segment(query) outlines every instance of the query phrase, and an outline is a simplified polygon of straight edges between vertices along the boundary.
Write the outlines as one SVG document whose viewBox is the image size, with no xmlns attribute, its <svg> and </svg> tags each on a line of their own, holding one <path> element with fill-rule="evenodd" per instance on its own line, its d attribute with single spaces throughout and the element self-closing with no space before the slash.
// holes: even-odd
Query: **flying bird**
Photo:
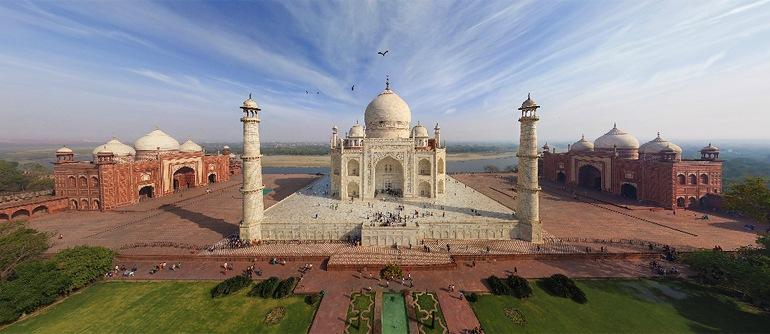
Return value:
<svg viewBox="0 0 770 334">
<path fill-rule="evenodd" d="M 354 84 L 351 88 L 351 91 L 354 91 L 355 87 L 355 86 Z"/>
<path fill-rule="evenodd" d="M 320 91 L 317 91 L 317 94 L 320 94 Z"/>
<path fill-rule="evenodd" d="M 305 89 L 306 94 L 308 94 L 310 93 L 306 90 Z"/>
<path fill-rule="evenodd" d="M 383 56 L 385 56 L 389 51 L 390 50 L 386 50 L 383 52 L 376 52 L 379 54 Z"/>
</svg>

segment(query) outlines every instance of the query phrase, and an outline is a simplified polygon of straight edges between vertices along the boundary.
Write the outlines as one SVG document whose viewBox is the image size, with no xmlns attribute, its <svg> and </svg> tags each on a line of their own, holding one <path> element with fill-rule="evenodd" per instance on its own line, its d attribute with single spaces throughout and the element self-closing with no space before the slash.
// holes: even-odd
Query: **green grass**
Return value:
<svg viewBox="0 0 770 334">
<path fill-rule="evenodd" d="M 217 282 L 109 282 L 94 285 L 35 316 L 5 328 L 1 333 L 211 333 L 305 333 L 309 330 L 315 311 L 314 307 L 305 304 L 303 296 L 294 296 L 283 299 L 263 299 L 244 296 L 249 289 L 245 289 L 233 295 L 214 299 L 210 298 L 210 290 Z M 280 323 L 270 326 L 264 324 L 265 315 L 278 305 L 286 308 L 286 315 Z"/>
<path fill-rule="evenodd" d="M 727 296 L 721 295 L 709 289 L 689 283 L 676 281 L 632 280 L 583 280 L 576 283 L 586 294 L 589 303 L 580 305 L 570 300 L 549 295 L 537 284 L 532 284 L 533 296 L 527 299 L 520 300 L 510 296 L 483 295 L 472 306 L 480 322 L 487 333 L 566 333 L 720 333 L 729 332 L 751 333 L 768 332 L 770 323 L 769 315 Z M 526 325 L 515 325 L 505 314 L 505 309 L 518 309 L 526 319 Z"/>
<path fill-rule="evenodd" d="M 346 321 L 347 325 L 347 333 L 353 334 L 364 333 L 371 333 L 374 321 L 374 293 L 369 292 L 367 293 L 353 293 L 351 296 L 351 302 L 348 309 Z M 362 315 L 359 327 L 358 317 L 359 311 Z"/>
<path fill-rule="evenodd" d="M 416 292 L 412 294 L 417 305 L 415 308 L 417 318 L 422 331 L 427 334 L 437 334 L 444 333 L 447 329 L 445 320 L 436 296 L 434 293 L 426 292 Z M 431 328 L 432 322 L 431 311 L 435 309 L 436 321 Z"/>
</svg>

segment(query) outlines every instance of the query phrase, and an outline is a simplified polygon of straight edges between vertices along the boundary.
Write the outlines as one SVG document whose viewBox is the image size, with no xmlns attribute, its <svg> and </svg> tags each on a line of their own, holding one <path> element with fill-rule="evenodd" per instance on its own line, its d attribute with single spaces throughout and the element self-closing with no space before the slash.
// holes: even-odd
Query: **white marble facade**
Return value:
<svg viewBox="0 0 770 334">
<path fill-rule="evenodd" d="M 330 143 L 331 149 L 331 196 L 340 199 L 373 199 L 378 195 L 387 194 L 405 198 L 440 198 L 445 195 L 446 181 L 446 152 L 440 142 L 440 127 L 436 124 L 433 137 L 429 137 L 427 128 L 419 123 L 411 128 L 411 112 L 407 104 L 386 84 L 386 89 L 375 97 L 368 105 L 365 112 L 365 127 L 357 123 L 341 137 L 338 128 L 334 126 Z"/>
</svg>

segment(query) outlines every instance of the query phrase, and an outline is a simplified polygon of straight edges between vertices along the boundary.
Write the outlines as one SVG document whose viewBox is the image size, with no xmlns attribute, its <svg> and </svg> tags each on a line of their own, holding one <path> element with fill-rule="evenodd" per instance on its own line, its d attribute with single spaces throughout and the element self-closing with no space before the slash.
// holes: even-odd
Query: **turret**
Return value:
<svg viewBox="0 0 770 334">
<path fill-rule="evenodd" d="M 713 161 L 718 160 L 719 160 L 719 148 L 714 146 L 710 143 L 708 143 L 710 144 L 702 149 L 701 150 L 701 160 Z"/>
<path fill-rule="evenodd" d="M 539 119 L 537 115 L 538 106 L 528 93 L 528 98 L 524 101 L 519 109 L 521 113 L 520 121 L 520 142 L 517 155 L 519 162 L 517 181 L 517 190 L 519 198 L 517 215 L 519 219 L 519 238 L 539 244 L 543 242 L 541 222 L 539 218 L 539 195 L 540 189 L 538 181 L 538 152 L 536 128 L 536 123 Z"/>
<path fill-rule="evenodd" d="M 242 156 L 243 186 L 241 189 L 243 196 L 243 219 L 240 224 L 240 239 L 244 240 L 253 241 L 261 240 L 261 222 L 263 215 L 264 208 L 263 199 L 263 191 L 260 148 L 259 127 L 260 122 L 259 115 L 260 109 L 255 101 L 251 99 L 251 93 L 248 99 L 244 101 L 241 107 L 243 114 L 241 121 L 243 124 L 243 152 Z"/>
</svg>

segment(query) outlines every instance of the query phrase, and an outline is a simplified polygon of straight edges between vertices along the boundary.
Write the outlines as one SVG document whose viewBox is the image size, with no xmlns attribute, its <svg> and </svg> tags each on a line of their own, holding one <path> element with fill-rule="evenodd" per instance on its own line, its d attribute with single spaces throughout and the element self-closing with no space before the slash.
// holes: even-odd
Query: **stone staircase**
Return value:
<svg viewBox="0 0 770 334">
<path fill-rule="evenodd" d="M 426 252 L 421 249 L 401 249 L 373 247 L 355 247 L 342 252 L 335 253 L 329 259 L 327 267 L 330 270 L 343 270 L 369 268 L 374 269 L 391 263 L 406 268 L 416 269 L 423 268 L 437 269 L 442 267 L 449 268 L 456 267 L 449 254 L 445 252 Z"/>
</svg>

